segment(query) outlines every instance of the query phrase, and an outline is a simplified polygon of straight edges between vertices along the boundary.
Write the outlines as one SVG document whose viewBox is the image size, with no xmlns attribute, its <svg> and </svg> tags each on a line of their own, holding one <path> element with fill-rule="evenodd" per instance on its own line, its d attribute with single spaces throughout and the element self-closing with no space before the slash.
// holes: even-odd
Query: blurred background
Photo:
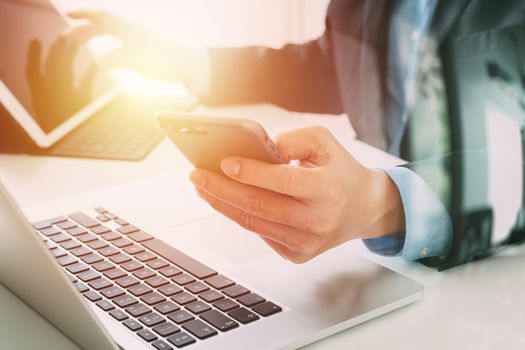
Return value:
<svg viewBox="0 0 525 350">
<path fill-rule="evenodd" d="M 57 7 L 64 11 L 87 9 L 93 9 L 110 11 L 120 16 L 140 21 L 153 29 L 182 42 L 193 45 L 212 46 L 223 46 L 262 45 L 278 47 L 287 42 L 301 42 L 317 36 L 323 32 L 325 13 L 329 0 L 188 0 L 151 0 L 146 3 L 142 0 L 53 0 Z"/>
</svg>

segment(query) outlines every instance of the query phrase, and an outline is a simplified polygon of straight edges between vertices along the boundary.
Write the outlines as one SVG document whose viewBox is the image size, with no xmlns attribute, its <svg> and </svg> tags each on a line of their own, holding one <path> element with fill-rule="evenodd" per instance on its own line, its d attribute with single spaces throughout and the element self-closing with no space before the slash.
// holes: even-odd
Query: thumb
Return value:
<svg viewBox="0 0 525 350">
<path fill-rule="evenodd" d="M 317 165 L 321 165 L 325 164 L 333 153 L 333 149 L 337 142 L 330 132 L 326 128 L 319 126 L 303 128 L 280 134 L 277 138 L 275 143 L 281 155 L 287 160 L 292 160 L 307 161 Z"/>
</svg>

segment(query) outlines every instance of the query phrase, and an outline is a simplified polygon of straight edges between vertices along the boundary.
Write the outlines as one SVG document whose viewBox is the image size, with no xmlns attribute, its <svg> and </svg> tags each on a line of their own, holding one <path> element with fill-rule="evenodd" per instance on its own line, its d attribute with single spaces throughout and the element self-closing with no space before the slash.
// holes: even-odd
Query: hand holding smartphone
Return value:
<svg viewBox="0 0 525 350">
<path fill-rule="evenodd" d="M 223 158 L 230 156 L 235 156 L 254 159 L 269 163 L 280 164 L 284 163 L 284 159 L 279 153 L 274 143 L 260 124 L 250 119 L 227 118 L 191 113 L 162 111 L 158 113 L 157 118 L 158 125 L 166 135 L 195 167 L 208 169 L 222 174 L 220 163 Z"/>
</svg>

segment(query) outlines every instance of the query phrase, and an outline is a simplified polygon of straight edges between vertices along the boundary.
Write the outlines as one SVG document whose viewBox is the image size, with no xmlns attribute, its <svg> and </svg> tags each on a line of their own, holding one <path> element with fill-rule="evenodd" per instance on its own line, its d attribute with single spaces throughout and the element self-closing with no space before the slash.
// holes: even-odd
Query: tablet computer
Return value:
<svg viewBox="0 0 525 350">
<path fill-rule="evenodd" d="M 118 87 L 104 71 L 96 67 L 94 56 L 86 46 L 79 46 L 69 42 L 61 36 L 69 26 L 67 18 L 59 12 L 51 2 L 46 0 L 26 0 L 22 1 L 0 0 L 0 102 L 36 145 L 47 149 L 120 94 Z"/>
</svg>

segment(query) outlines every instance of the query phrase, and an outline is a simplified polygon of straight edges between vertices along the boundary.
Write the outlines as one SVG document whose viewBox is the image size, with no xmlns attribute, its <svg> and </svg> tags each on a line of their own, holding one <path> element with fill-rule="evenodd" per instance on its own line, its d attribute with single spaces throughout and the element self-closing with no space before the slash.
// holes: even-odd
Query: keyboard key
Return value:
<svg viewBox="0 0 525 350">
<path fill-rule="evenodd" d="M 77 226 L 70 229 L 66 230 L 70 235 L 75 236 L 76 236 L 87 233 L 89 231 L 81 227 Z"/>
<path fill-rule="evenodd" d="M 210 326 L 202 321 L 200 320 L 193 320 L 183 324 L 182 327 L 191 333 L 195 336 L 200 339 L 204 339 L 218 334 L 218 332 Z"/>
<path fill-rule="evenodd" d="M 50 236 L 50 239 L 54 241 L 56 243 L 61 243 L 67 241 L 71 239 L 70 236 L 64 233 L 60 233 L 52 236 Z"/>
<path fill-rule="evenodd" d="M 46 246 L 49 250 L 56 249 L 58 246 L 54 243 L 46 240 L 45 242 L 44 240 L 44 242 Z"/>
<path fill-rule="evenodd" d="M 118 239 L 122 237 L 121 235 L 117 233 L 112 231 L 113 232 L 106 233 L 99 236 L 108 241 L 112 241 Z"/>
<path fill-rule="evenodd" d="M 108 258 L 113 262 L 117 264 L 121 264 L 123 263 L 132 260 L 130 259 L 132 258 L 125 254 L 119 253 L 120 254 L 113 255 Z"/>
<path fill-rule="evenodd" d="M 224 332 L 235 328 L 239 326 L 238 323 L 216 310 L 211 310 L 202 314 L 200 317 L 212 325 L 219 330 Z"/>
<path fill-rule="evenodd" d="M 158 339 L 158 338 L 155 334 L 150 331 L 146 329 L 142 329 L 137 332 L 137 336 L 138 335 L 143 339 L 148 342 Z"/>
<path fill-rule="evenodd" d="M 103 225 L 101 225 L 96 227 L 95 227 L 91 229 L 92 232 L 98 235 L 100 235 L 111 232 L 111 229 Z"/>
<path fill-rule="evenodd" d="M 135 271 L 142 268 L 143 266 L 142 264 L 136 261 L 130 261 L 119 265 L 127 271 L 130 272 Z"/>
<path fill-rule="evenodd" d="M 56 258 L 58 258 L 66 256 L 69 253 L 63 249 L 59 248 L 51 250 L 51 254 Z"/>
<path fill-rule="evenodd" d="M 160 276 L 156 276 L 146 279 L 145 281 L 147 284 L 155 288 L 168 284 L 169 282 L 168 280 Z"/>
<path fill-rule="evenodd" d="M 130 225 L 128 224 L 130 223 L 125 220 L 121 218 L 120 218 L 113 220 L 119 225 L 123 226 Z"/>
<path fill-rule="evenodd" d="M 142 296 L 140 299 L 144 302 L 149 305 L 153 305 L 164 301 L 167 300 L 163 296 L 156 292 Z"/>
<path fill-rule="evenodd" d="M 209 310 L 212 308 L 207 304 L 201 301 L 198 301 L 187 305 L 186 308 L 187 309 L 191 312 L 195 314 L 199 314 Z"/>
<path fill-rule="evenodd" d="M 65 217 L 61 216 L 59 217 L 53 218 L 41 221 L 34 223 L 32 223 L 32 225 L 35 229 L 40 230 L 47 228 L 54 224 L 67 220 Z"/>
<path fill-rule="evenodd" d="M 80 293 L 84 293 L 86 291 L 90 289 L 83 283 L 81 282 L 77 282 L 74 284 L 77 289 Z"/>
<path fill-rule="evenodd" d="M 102 300 L 98 302 L 97 301 L 96 305 L 101 308 L 101 309 L 105 311 L 109 311 L 115 309 L 115 307 L 110 302 L 105 300 Z"/>
<path fill-rule="evenodd" d="M 162 316 L 155 312 L 139 317 L 139 321 L 143 323 L 145 325 L 149 327 L 152 327 L 161 323 L 165 322 L 165 320 Z"/>
<path fill-rule="evenodd" d="M 250 307 L 263 302 L 265 301 L 265 299 L 254 293 L 250 293 L 248 294 L 243 296 L 237 299 L 237 301 L 244 305 L 248 307 Z"/>
<path fill-rule="evenodd" d="M 205 291 L 199 294 L 199 297 L 209 303 L 212 303 L 216 301 L 224 298 L 224 296 L 220 293 L 218 291 L 212 290 L 207 290 L 209 291 Z"/>
<path fill-rule="evenodd" d="M 118 309 L 115 309 L 108 313 L 112 316 L 112 317 L 119 321 L 121 321 L 125 320 L 129 318 L 122 310 Z"/>
<path fill-rule="evenodd" d="M 125 311 L 132 315 L 134 317 L 139 317 L 147 314 L 151 312 L 151 309 L 145 305 L 141 303 L 138 304 L 134 305 L 133 305 L 126 308 Z"/>
<path fill-rule="evenodd" d="M 139 280 L 138 280 L 132 276 L 125 276 L 127 277 L 123 277 L 117 280 L 116 281 L 117 284 L 124 288 L 128 288 L 129 287 L 140 283 Z"/>
<path fill-rule="evenodd" d="M 145 253 L 140 253 L 134 256 L 139 260 L 139 261 L 144 262 L 152 260 L 156 258 L 155 255 L 150 252 L 143 252 Z"/>
<path fill-rule="evenodd" d="M 227 312 L 234 309 L 239 307 L 239 304 L 234 301 L 230 299 L 223 299 L 213 303 L 213 306 L 220 310 L 224 312 Z"/>
<path fill-rule="evenodd" d="M 171 297 L 171 299 L 180 305 L 184 305 L 188 304 L 197 300 L 196 297 L 186 292 L 182 292 L 184 293 L 177 294 Z"/>
<path fill-rule="evenodd" d="M 133 319 L 130 319 L 123 322 L 123 324 L 129 329 L 133 331 L 136 331 L 143 328 L 143 327 L 140 323 Z"/>
<path fill-rule="evenodd" d="M 75 277 L 77 276 L 67 275 L 66 275 L 68 279 L 72 282 L 76 282 L 79 280 Z"/>
<path fill-rule="evenodd" d="M 82 280 L 83 282 L 87 282 L 95 279 L 100 278 L 100 274 L 95 271 L 91 270 L 87 270 L 89 271 L 82 272 L 78 274 L 78 278 Z"/>
<path fill-rule="evenodd" d="M 157 290 L 166 296 L 171 296 L 178 293 L 182 292 L 183 290 L 177 286 L 175 286 L 174 284 L 170 284 L 161 287 Z"/>
<path fill-rule="evenodd" d="M 111 287 L 103 289 L 100 292 L 103 296 L 109 299 L 112 299 L 121 296 L 125 294 L 125 291 L 122 289 L 116 286 L 111 286 Z"/>
<path fill-rule="evenodd" d="M 159 259 L 155 259 L 148 262 L 147 261 L 147 266 L 148 266 L 153 269 L 157 270 L 161 268 L 167 267 L 169 265 L 165 260 Z"/>
<path fill-rule="evenodd" d="M 102 222 L 107 222 L 111 220 L 108 216 L 101 214 L 103 215 L 100 215 L 96 216 L 96 219 Z"/>
<path fill-rule="evenodd" d="M 90 233 L 85 233 L 87 234 L 83 234 L 75 237 L 80 241 L 80 242 L 85 243 L 91 242 L 97 240 L 98 238 L 94 234 Z"/>
<path fill-rule="evenodd" d="M 251 308 L 258 313 L 263 316 L 269 316 L 278 313 L 282 311 L 282 308 L 278 306 L 271 302 L 268 301 Z"/>
<path fill-rule="evenodd" d="M 99 222 L 93 219 L 85 214 L 81 212 L 70 214 L 69 217 L 81 225 L 87 228 L 92 228 L 100 225 Z"/>
<path fill-rule="evenodd" d="M 109 245 L 108 243 L 100 239 L 98 239 L 96 240 L 88 243 L 88 245 L 89 247 L 95 250 L 98 250 L 102 248 L 108 247 Z"/>
<path fill-rule="evenodd" d="M 112 244 L 119 248 L 121 248 L 132 245 L 133 244 L 132 241 L 126 238 L 121 238 L 111 241 Z"/>
<path fill-rule="evenodd" d="M 86 265 L 82 263 L 75 263 L 75 264 L 67 266 L 66 269 L 71 273 L 75 274 L 89 270 L 89 267 Z"/>
<path fill-rule="evenodd" d="M 118 216 L 112 213 L 108 212 L 105 212 L 107 213 L 103 213 L 112 220 L 115 220 L 119 218 Z"/>
<path fill-rule="evenodd" d="M 105 260 L 101 261 L 92 265 L 93 268 L 100 272 L 109 270 L 115 267 L 115 265 L 109 261 Z"/>
<path fill-rule="evenodd" d="M 57 226 L 63 230 L 67 230 L 78 226 L 74 223 L 68 220 L 62 222 L 57 224 Z"/>
<path fill-rule="evenodd" d="M 173 350 L 173 348 L 168 344 L 162 340 L 157 340 L 153 342 L 152 341 L 152 345 L 155 349 L 160 350 Z"/>
<path fill-rule="evenodd" d="M 92 250 L 87 247 L 85 247 L 81 246 L 81 247 L 73 249 L 71 251 L 72 254 L 78 257 L 83 256 L 90 254 L 91 254 Z"/>
<path fill-rule="evenodd" d="M 214 275 L 218 273 L 207 266 L 192 258 L 164 242 L 157 239 L 153 239 L 142 243 L 144 246 L 156 253 L 165 259 L 187 271 L 199 278 L 203 279 Z"/>
<path fill-rule="evenodd" d="M 50 236 L 60 234 L 61 232 L 60 230 L 54 227 L 50 227 L 46 228 L 39 231 L 46 236 Z"/>
<path fill-rule="evenodd" d="M 112 286 L 112 282 L 108 280 L 105 278 L 99 278 L 101 279 L 94 280 L 89 282 L 88 285 L 92 288 L 96 290 L 98 290 Z"/>
<path fill-rule="evenodd" d="M 104 208 L 99 206 L 99 207 L 94 208 L 94 210 L 100 214 L 105 214 L 109 212 Z"/>
<path fill-rule="evenodd" d="M 89 264 L 94 264 L 94 263 L 102 261 L 103 259 L 101 256 L 95 253 L 91 253 L 93 254 L 86 255 L 82 257 L 81 258 L 82 261 Z"/>
<path fill-rule="evenodd" d="M 71 256 L 68 255 L 57 259 L 57 262 L 62 266 L 67 266 L 75 263 L 78 261 L 75 257 Z"/>
<path fill-rule="evenodd" d="M 232 298 L 237 298 L 246 294 L 250 293 L 250 290 L 240 285 L 235 285 L 222 290 L 224 294 Z"/>
<path fill-rule="evenodd" d="M 166 277 L 172 277 L 176 275 L 181 274 L 182 272 L 181 270 L 173 266 L 169 266 L 159 270 L 160 273 Z"/>
<path fill-rule="evenodd" d="M 180 329 L 172 323 L 171 322 L 167 322 L 162 324 L 161 324 L 154 327 L 153 330 L 161 336 L 166 337 L 176 333 L 180 331 Z"/>
<path fill-rule="evenodd" d="M 127 234 L 126 235 L 131 233 L 138 232 L 139 230 L 138 228 L 132 225 L 127 225 L 119 228 L 116 230 L 123 234 Z"/>
<path fill-rule="evenodd" d="M 107 248 L 103 248 L 97 251 L 101 254 L 106 257 L 112 256 L 118 254 L 120 251 L 116 248 L 112 246 L 108 246 Z"/>
<path fill-rule="evenodd" d="M 132 255 L 144 252 L 145 250 L 144 248 L 139 245 L 135 244 L 128 246 L 123 249 L 126 253 Z"/>
<path fill-rule="evenodd" d="M 128 288 L 128 291 L 135 296 L 140 296 L 151 293 L 153 290 L 144 284 L 140 283 L 142 284 L 135 285 L 131 287 Z"/>
<path fill-rule="evenodd" d="M 255 313 L 251 311 L 241 307 L 228 312 L 228 315 L 232 317 L 238 321 L 244 324 L 245 324 L 258 320 L 259 318 Z"/>
<path fill-rule="evenodd" d="M 127 236 L 130 238 L 135 241 L 139 243 L 145 242 L 145 241 L 153 239 L 153 236 L 143 231 L 138 231 L 140 232 L 133 233 Z"/>
<path fill-rule="evenodd" d="M 147 268 L 142 268 L 142 269 L 134 271 L 133 274 L 135 276 L 138 278 L 142 279 L 146 279 L 148 278 L 156 275 L 155 272 Z"/>
<path fill-rule="evenodd" d="M 82 245 L 78 242 L 73 240 L 69 240 L 69 241 L 64 242 L 60 244 L 62 248 L 69 250 L 77 248 L 81 246 Z"/>
<path fill-rule="evenodd" d="M 228 287 L 233 286 L 235 283 L 233 281 L 222 275 L 217 275 L 206 279 L 205 282 L 214 288 L 219 289 L 219 290 Z"/>
<path fill-rule="evenodd" d="M 84 296 L 85 297 L 91 301 L 94 302 L 98 301 L 102 299 L 99 294 L 93 291 L 88 291 L 83 294 Z"/>
<path fill-rule="evenodd" d="M 180 309 L 176 304 L 170 301 L 165 301 L 161 303 L 154 306 L 154 309 L 164 315 L 171 313 Z"/>
<path fill-rule="evenodd" d="M 126 272 L 119 268 L 113 268 L 115 269 L 108 270 L 103 273 L 105 276 L 113 280 L 116 279 L 126 276 L 127 274 Z"/>
<path fill-rule="evenodd" d="M 175 312 L 168 315 L 169 319 L 177 324 L 181 324 L 190 320 L 194 319 L 194 316 L 192 315 L 188 312 L 184 310 L 179 310 Z"/>
<path fill-rule="evenodd" d="M 196 340 L 184 332 L 180 332 L 167 338 L 168 341 L 177 347 L 180 348 L 196 342 Z"/>
<path fill-rule="evenodd" d="M 195 282 L 195 278 L 187 274 L 181 274 L 171 278 L 173 279 L 171 280 L 180 285 L 186 285 L 190 283 Z"/>
<path fill-rule="evenodd" d="M 189 291 L 194 294 L 198 294 L 204 291 L 206 291 L 210 289 L 209 287 L 204 284 L 200 282 L 196 282 L 185 286 L 185 288 Z"/>
<path fill-rule="evenodd" d="M 114 299 L 113 298 L 113 302 L 117 305 L 122 308 L 126 308 L 127 307 L 138 303 L 138 300 L 130 295 L 126 295 L 128 294 L 121 296 Z"/>
</svg>

